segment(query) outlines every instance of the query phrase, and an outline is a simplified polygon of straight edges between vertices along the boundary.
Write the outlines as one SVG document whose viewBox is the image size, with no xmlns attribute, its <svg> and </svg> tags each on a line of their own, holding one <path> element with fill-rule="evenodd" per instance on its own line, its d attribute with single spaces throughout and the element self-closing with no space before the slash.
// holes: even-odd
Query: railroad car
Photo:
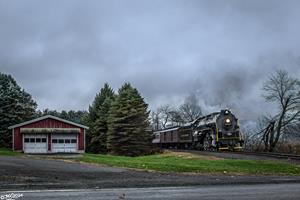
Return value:
<svg viewBox="0 0 300 200">
<path fill-rule="evenodd" d="M 200 117 L 192 122 L 179 126 L 169 128 L 157 131 L 154 132 L 154 138 L 152 142 L 162 148 L 170 148 L 208 150 L 212 151 L 217 150 L 228 150 L 233 151 L 242 150 L 243 142 L 243 138 L 239 127 L 238 120 L 233 113 L 229 110 L 221 110 L 220 112 L 216 112 L 205 116 Z"/>
</svg>

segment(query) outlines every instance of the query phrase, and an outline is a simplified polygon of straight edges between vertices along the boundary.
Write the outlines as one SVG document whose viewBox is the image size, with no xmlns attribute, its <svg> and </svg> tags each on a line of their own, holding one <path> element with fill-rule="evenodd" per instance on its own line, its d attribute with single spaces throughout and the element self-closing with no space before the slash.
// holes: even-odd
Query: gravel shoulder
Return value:
<svg viewBox="0 0 300 200">
<path fill-rule="evenodd" d="M 92 164 L 80 163 L 76 163 L 59 160 L 46 159 L 32 156 L 28 157 L 24 156 L 16 157 L 4 156 L 0 156 L 0 190 L 5 191 L 3 190 L 46 189 L 90 189 L 111 188 L 154 187 L 179 186 L 208 185 L 246 184 L 271 183 L 300 183 L 300 176 L 241 176 L 219 175 L 211 175 L 164 173 L 138 171 L 125 169 L 114 167 L 109 167 Z"/>
<path fill-rule="evenodd" d="M 249 160 L 266 160 L 273 161 L 286 162 L 291 164 L 300 165 L 300 160 L 291 160 L 287 159 L 279 158 L 265 156 L 259 155 L 261 156 L 243 154 L 228 152 L 211 152 L 205 151 L 187 150 L 178 150 L 173 152 L 187 152 L 191 153 L 195 155 L 204 156 L 209 156 L 226 159 L 230 159 Z"/>
</svg>

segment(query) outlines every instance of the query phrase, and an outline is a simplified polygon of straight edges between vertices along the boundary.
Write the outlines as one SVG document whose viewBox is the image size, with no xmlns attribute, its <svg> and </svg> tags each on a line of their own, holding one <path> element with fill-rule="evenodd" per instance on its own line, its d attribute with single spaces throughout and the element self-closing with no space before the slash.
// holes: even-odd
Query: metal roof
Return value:
<svg viewBox="0 0 300 200">
<path fill-rule="evenodd" d="M 176 130 L 177 130 L 181 127 L 177 126 L 179 127 L 173 127 L 165 129 L 155 131 L 152 133 L 158 133 L 171 131 Z"/>
<path fill-rule="evenodd" d="M 31 120 L 21 123 L 8 127 L 8 129 L 11 129 L 23 126 L 36 122 L 46 119 L 48 119 L 48 118 L 63 122 L 69 124 L 79 127 L 86 129 L 89 129 L 89 127 L 76 123 L 72 122 L 68 120 L 63 119 L 50 115 L 47 115 Z"/>
</svg>

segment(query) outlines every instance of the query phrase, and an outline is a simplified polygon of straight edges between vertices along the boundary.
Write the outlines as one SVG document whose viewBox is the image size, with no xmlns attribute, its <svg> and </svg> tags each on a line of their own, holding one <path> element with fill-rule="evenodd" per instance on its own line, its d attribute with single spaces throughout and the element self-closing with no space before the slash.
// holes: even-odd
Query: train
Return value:
<svg viewBox="0 0 300 200">
<path fill-rule="evenodd" d="M 239 122 L 235 115 L 228 109 L 224 109 L 219 112 L 215 112 L 208 115 L 202 116 L 191 122 L 185 124 L 181 126 L 177 126 L 164 129 L 153 132 L 154 138 L 152 141 L 153 144 L 158 146 L 161 148 L 188 149 L 202 150 L 209 151 L 220 151 L 224 150 L 235 151 L 239 151 L 243 150 L 243 142 L 244 144 L 243 136 L 240 130 Z"/>
</svg>

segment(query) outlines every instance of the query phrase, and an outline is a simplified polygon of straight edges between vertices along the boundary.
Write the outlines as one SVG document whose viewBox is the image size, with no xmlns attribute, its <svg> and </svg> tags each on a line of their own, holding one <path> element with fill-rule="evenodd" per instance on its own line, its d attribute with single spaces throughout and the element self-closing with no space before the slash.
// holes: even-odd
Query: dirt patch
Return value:
<svg viewBox="0 0 300 200">
<path fill-rule="evenodd" d="M 219 157 L 211 155 L 202 155 L 194 153 L 188 152 L 184 152 L 170 151 L 166 150 L 163 155 L 164 156 L 174 156 L 182 158 L 190 159 L 194 159 L 209 160 L 224 160 L 224 158 Z"/>
</svg>

